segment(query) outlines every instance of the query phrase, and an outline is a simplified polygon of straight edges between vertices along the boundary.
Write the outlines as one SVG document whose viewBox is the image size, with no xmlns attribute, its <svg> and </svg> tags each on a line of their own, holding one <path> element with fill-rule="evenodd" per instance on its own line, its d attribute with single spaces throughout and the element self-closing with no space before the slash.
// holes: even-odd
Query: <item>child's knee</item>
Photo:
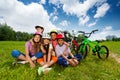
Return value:
<svg viewBox="0 0 120 80">
<path fill-rule="evenodd" d="M 58 59 L 58 64 L 63 66 L 67 67 L 68 65 L 67 61 L 63 59 Z"/>
<path fill-rule="evenodd" d="M 52 60 L 54 61 L 55 64 L 57 62 L 58 58 L 54 56 L 52 56 Z"/>
<path fill-rule="evenodd" d="M 11 53 L 12 56 L 16 58 L 18 58 L 21 53 L 17 50 L 13 50 Z"/>
</svg>

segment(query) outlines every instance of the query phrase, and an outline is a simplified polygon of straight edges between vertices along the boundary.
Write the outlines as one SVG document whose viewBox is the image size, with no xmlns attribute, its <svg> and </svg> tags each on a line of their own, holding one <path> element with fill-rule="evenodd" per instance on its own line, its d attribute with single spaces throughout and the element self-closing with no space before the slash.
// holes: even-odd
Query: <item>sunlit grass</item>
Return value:
<svg viewBox="0 0 120 80">
<path fill-rule="evenodd" d="M 12 63 L 14 60 L 11 55 L 11 51 L 14 49 L 21 50 L 19 51 L 24 52 L 24 46 L 25 42 L 21 42 L 7 41 L 7 42 L 5 41 L 1 42 L 0 43 L 0 80 L 119 80 L 120 66 L 115 60 L 110 57 L 106 60 L 104 61 L 99 59 L 97 55 L 95 56 L 94 57 L 91 53 L 89 54 L 88 55 L 84 61 L 83 59 L 77 67 L 70 67 L 72 66 L 67 67 L 63 67 L 56 64 L 52 66 L 52 70 L 48 73 L 46 75 L 40 76 L 37 75 L 37 70 L 39 66 L 40 65 L 36 64 L 36 67 L 32 69 L 32 68 L 29 67 L 29 64 L 22 65 L 18 64 L 15 66 L 12 65 Z M 107 45 L 108 48 L 114 53 L 120 53 L 119 51 L 120 47 L 120 42 L 105 42 L 101 44 L 103 44 Z"/>
</svg>

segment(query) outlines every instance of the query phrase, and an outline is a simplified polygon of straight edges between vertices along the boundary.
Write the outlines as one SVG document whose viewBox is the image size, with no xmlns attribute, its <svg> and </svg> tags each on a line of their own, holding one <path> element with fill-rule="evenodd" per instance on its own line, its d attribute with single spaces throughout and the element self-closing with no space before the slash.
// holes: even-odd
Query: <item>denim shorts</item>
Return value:
<svg viewBox="0 0 120 80">
<path fill-rule="evenodd" d="M 66 67 L 68 66 L 67 60 L 66 60 L 61 56 L 59 57 L 58 58 L 58 64 Z M 78 60 L 79 62 L 82 58 L 83 57 L 79 54 L 75 54 L 74 57 L 76 57 Z M 72 57 L 68 56 L 67 58 L 70 59 Z"/>
<path fill-rule="evenodd" d="M 14 58 L 18 58 L 20 55 L 24 55 L 24 56 L 26 55 L 17 50 L 13 50 L 11 53 L 11 54 Z M 42 52 L 39 52 L 34 55 L 29 54 L 31 58 L 32 57 L 35 56 L 37 59 L 43 56 Z"/>
</svg>

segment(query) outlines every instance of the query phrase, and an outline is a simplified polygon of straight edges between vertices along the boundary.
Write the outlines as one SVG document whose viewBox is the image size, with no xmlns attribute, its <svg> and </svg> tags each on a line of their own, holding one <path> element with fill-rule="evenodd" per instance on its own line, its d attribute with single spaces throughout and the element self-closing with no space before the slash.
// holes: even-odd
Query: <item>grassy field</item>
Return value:
<svg viewBox="0 0 120 80">
<path fill-rule="evenodd" d="M 118 64 L 115 60 L 110 57 L 106 60 L 104 61 L 97 58 L 99 57 L 89 54 L 86 59 L 81 61 L 79 65 L 76 67 L 70 67 L 72 66 L 67 67 L 63 67 L 56 64 L 52 66 L 52 70 L 48 73 L 46 75 L 40 76 L 37 75 L 37 70 L 39 66 L 40 65 L 36 64 L 36 67 L 32 69 L 32 68 L 29 67 L 29 64 L 21 65 L 23 64 L 18 64 L 15 66 L 12 65 L 12 63 L 15 59 L 11 57 L 11 51 L 14 49 L 21 50 L 19 51 L 24 52 L 24 46 L 25 42 L 21 42 L 7 41 L 4 41 L 0 42 L 0 80 L 120 80 L 120 64 Z M 105 42 L 101 44 L 103 44 L 107 45 L 111 52 L 118 54 L 120 54 L 120 42 Z"/>
</svg>

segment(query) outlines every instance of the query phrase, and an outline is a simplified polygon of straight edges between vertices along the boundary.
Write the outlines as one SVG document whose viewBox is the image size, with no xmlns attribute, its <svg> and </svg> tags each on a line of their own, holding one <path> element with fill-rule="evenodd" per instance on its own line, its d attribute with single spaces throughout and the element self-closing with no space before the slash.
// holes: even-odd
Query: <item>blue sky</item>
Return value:
<svg viewBox="0 0 120 80">
<path fill-rule="evenodd" d="M 94 29 L 98 29 L 99 31 L 91 37 L 93 38 L 91 39 L 105 39 L 106 36 L 110 35 L 114 35 L 118 37 L 120 37 L 120 0 L 78 0 L 1 0 L 0 3 L 0 22 L 3 23 L 5 22 L 13 28 L 14 30 L 19 31 L 23 31 L 31 33 L 35 32 L 34 26 L 37 25 L 41 25 L 45 28 L 45 32 L 48 32 L 53 29 L 62 30 L 67 30 L 71 31 L 74 30 L 76 31 L 81 30 L 87 32 L 89 32 Z"/>
</svg>

